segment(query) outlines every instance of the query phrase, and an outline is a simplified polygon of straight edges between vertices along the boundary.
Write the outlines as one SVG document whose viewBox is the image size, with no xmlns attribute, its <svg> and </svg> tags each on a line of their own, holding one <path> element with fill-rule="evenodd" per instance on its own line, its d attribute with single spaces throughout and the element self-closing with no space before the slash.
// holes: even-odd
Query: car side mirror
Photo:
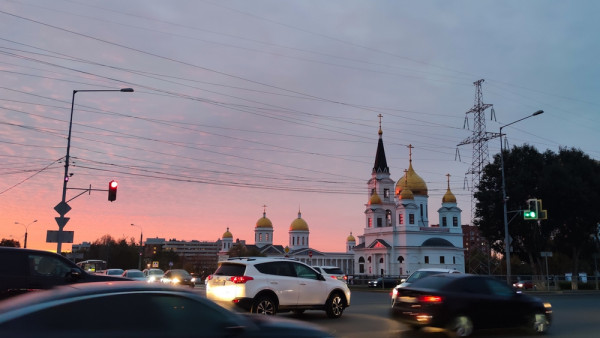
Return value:
<svg viewBox="0 0 600 338">
<path fill-rule="evenodd" d="M 404 278 L 400 280 L 400 283 L 404 283 L 406 280 L 406 278 Z"/>
<path fill-rule="evenodd" d="M 82 278 L 82 274 L 80 269 L 76 268 L 71 268 L 70 272 L 67 275 L 67 280 L 74 282 Z"/>
</svg>

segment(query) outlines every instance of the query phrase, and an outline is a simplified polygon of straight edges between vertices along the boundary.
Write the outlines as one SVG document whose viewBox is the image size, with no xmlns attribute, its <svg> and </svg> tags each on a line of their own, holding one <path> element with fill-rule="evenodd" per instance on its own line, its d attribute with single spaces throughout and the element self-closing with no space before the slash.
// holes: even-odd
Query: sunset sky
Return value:
<svg viewBox="0 0 600 338">
<path fill-rule="evenodd" d="M 463 225 L 471 222 L 471 177 L 472 145 L 456 146 L 472 135 L 473 114 L 466 114 L 475 104 L 475 81 L 482 79 L 483 102 L 494 106 L 486 111 L 486 131 L 498 133 L 500 127 L 542 109 L 545 113 L 505 128 L 509 146 L 531 144 L 541 152 L 566 147 L 577 147 L 593 158 L 600 159 L 598 97 L 600 89 L 599 1 L 486 1 L 248 0 L 166 1 L 0 0 L 0 238 L 22 241 L 28 224 L 28 247 L 56 251 L 56 243 L 45 243 L 47 230 L 57 230 L 55 205 L 60 203 L 73 90 L 134 88 L 135 92 L 82 92 L 75 94 L 68 188 L 107 189 L 110 179 L 120 182 L 116 202 L 109 202 L 105 191 L 86 192 L 68 203 L 72 208 L 65 230 L 74 232 L 74 243 L 91 242 L 108 233 L 115 238 L 161 237 L 166 239 L 216 241 L 229 228 L 234 237 L 253 243 L 254 226 L 265 209 L 274 226 L 274 244 L 287 244 L 289 226 L 300 210 L 310 229 L 311 248 L 343 253 L 346 236 L 362 234 L 365 223 L 364 211 L 378 138 L 379 113 L 382 117 L 383 139 L 392 179 L 398 180 L 409 165 L 408 145 L 412 143 L 413 168 L 429 185 L 429 223 L 438 224 L 437 212 L 450 175 L 450 185 L 463 212 Z M 490 158 L 499 152 L 500 140 L 496 137 L 488 143 Z M 84 191 L 68 189 L 67 201 Z"/>
</svg>

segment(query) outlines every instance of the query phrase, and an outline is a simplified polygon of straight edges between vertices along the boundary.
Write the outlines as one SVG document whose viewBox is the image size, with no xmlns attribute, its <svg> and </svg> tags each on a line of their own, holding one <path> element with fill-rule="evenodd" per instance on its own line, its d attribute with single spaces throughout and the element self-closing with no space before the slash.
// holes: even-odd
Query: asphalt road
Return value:
<svg viewBox="0 0 600 338">
<path fill-rule="evenodd" d="M 310 322 L 321 326 L 338 337 L 351 338 L 380 338 L 394 337 L 427 338 L 448 337 L 445 333 L 432 330 L 413 331 L 403 324 L 391 319 L 388 314 L 390 299 L 389 291 L 353 290 L 351 304 L 340 319 L 329 319 L 323 311 L 306 311 L 302 316 L 289 313 L 278 314 L 278 316 Z M 594 291 L 579 291 L 575 292 L 554 293 L 528 292 L 547 302 L 551 303 L 553 307 L 554 320 L 547 337 L 555 338 L 588 337 L 600 337 L 600 292 Z M 488 330 L 474 333 L 473 337 L 509 337 L 513 338 L 530 337 L 537 337 L 521 330 Z M 203 288 L 197 288 L 198 292 L 203 293 Z"/>
</svg>

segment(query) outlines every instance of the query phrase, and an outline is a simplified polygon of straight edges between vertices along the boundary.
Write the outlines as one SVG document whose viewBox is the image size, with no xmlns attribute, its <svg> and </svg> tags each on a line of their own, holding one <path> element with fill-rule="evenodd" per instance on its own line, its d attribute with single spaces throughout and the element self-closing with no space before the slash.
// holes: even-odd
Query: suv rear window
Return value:
<svg viewBox="0 0 600 338">
<path fill-rule="evenodd" d="M 343 276 L 344 272 L 339 268 L 322 268 L 326 273 L 331 274 L 342 274 Z"/>
<path fill-rule="evenodd" d="M 222 263 L 217 269 L 214 274 L 214 275 L 235 276 L 243 276 L 245 272 L 246 266 L 242 264 L 228 263 Z"/>
</svg>

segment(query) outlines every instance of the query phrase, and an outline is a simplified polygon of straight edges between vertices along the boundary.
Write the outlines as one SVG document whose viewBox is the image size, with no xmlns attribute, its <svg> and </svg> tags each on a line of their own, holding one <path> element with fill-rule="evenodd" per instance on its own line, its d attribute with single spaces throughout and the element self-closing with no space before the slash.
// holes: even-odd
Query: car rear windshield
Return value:
<svg viewBox="0 0 600 338">
<path fill-rule="evenodd" d="M 214 275 L 235 276 L 242 276 L 244 275 L 246 266 L 241 264 L 229 263 L 222 263 L 217 269 L 214 274 Z"/>
<path fill-rule="evenodd" d="M 344 272 L 339 268 L 322 268 L 326 273 L 331 274 L 344 274 Z"/>
<path fill-rule="evenodd" d="M 444 275 L 431 276 L 428 278 L 423 278 L 416 281 L 409 286 L 412 288 L 419 288 L 439 290 L 444 289 L 446 285 L 450 283 L 453 279 L 448 278 Z"/>
</svg>

